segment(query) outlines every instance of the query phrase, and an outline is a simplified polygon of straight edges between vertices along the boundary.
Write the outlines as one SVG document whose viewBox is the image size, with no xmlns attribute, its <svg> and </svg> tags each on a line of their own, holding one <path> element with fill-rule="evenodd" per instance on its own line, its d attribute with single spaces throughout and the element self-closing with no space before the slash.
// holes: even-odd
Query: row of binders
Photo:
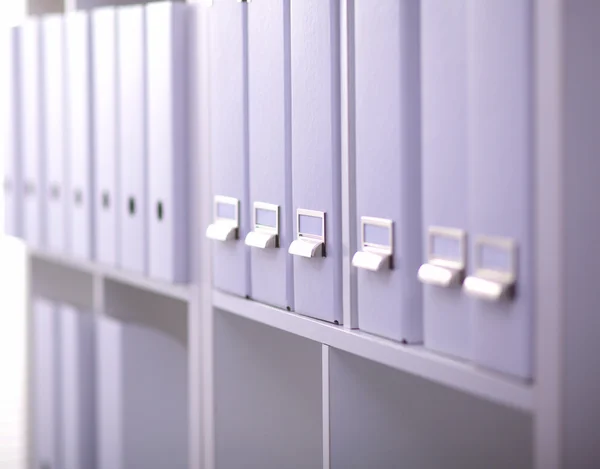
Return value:
<svg viewBox="0 0 600 469">
<path fill-rule="evenodd" d="M 32 372 L 35 456 L 35 467 L 44 468 L 79 468 L 96 466 L 95 397 L 95 386 L 94 373 L 96 360 L 94 316 L 91 312 L 81 310 L 69 305 L 60 305 L 41 298 L 37 298 L 32 301 L 34 365 Z"/>
<path fill-rule="evenodd" d="M 210 10 L 210 141 L 214 219 L 206 234 L 213 240 L 213 275 L 216 288 L 330 322 L 342 323 L 343 285 L 343 258 L 352 258 L 359 329 L 409 344 L 425 342 L 426 347 L 523 378 L 532 378 L 532 292 L 531 249 L 532 227 L 532 92 L 532 12 L 529 0 L 357 0 L 345 3 L 335 0 L 254 1 L 247 3 L 215 0 Z M 357 248 L 351 253 L 342 226 L 342 210 L 349 206 Z M 342 172 L 350 170 L 349 187 L 342 191 Z"/>
<path fill-rule="evenodd" d="M 3 111 L 10 111 L 2 126 L 7 145 L 5 155 L 5 224 L 7 233 L 22 237 L 30 246 L 100 262 L 169 282 L 179 283 L 188 281 L 188 247 L 187 54 L 187 11 L 183 4 L 157 3 L 146 6 L 127 6 L 32 19 L 3 35 L 1 57 L 5 62 L 9 83 L 2 83 Z"/>
<path fill-rule="evenodd" d="M 172 336 L 147 325 L 133 322 L 123 322 L 113 317 L 66 304 L 56 303 L 36 295 L 32 302 L 32 340 L 33 362 L 32 375 L 33 467 L 71 469 L 124 469 L 141 467 L 151 469 L 183 469 L 188 467 L 187 443 L 187 353 L 185 345 Z"/>
<path fill-rule="evenodd" d="M 205 234 L 213 241 L 213 284 L 217 289 L 331 322 L 342 323 L 343 296 L 356 296 L 359 329 L 409 344 L 424 342 L 428 348 L 523 378 L 532 378 L 533 277 L 532 266 L 532 6 L 530 0 L 353 0 L 342 16 L 341 0 L 215 0 L 207 7 L 209 55 L 210 154 L 214 217 Z M 21 82 L 21 141 L 25 182 L 24 235 L 28 242 L 39 243 L 45 228 L 52 243 L 52 227 L 70 226 L 70 244 L 93 223 L 94 254 L 98 261 L 145 269 L 152 276 L 182 282 L 187 273 L 186 98 L 185 18 L 193 7 L 162 2 L 142 7 L 111 8 L 33 22 L 18 30 Z M 86 205 L 80 218 L 64 208 L 54 188 L 65 165 L 60 156 L 68 155 L 70 198 Z M 65 50 L 66 94 L 57 99 L 48 78 L 50 57 Z M 351 258 L 357 292 L 343 291 L 343 258 Z M 51 24 L 63 33 L 68 48 L 45 47 Z M 67 152 L 51 150 L 52 137 L 66 128 Z M 48 188 L 34 192 L 47 161 Z M 342 228 L 342 211 L 349 207 L 354 225 Z M 64 123 L 54 108 L 68 101 Z M 353 174 L 348 187 L 342 191 L 342 171 Z M 357 239 L 353 253 L 344 239 Z"/>
</svg>

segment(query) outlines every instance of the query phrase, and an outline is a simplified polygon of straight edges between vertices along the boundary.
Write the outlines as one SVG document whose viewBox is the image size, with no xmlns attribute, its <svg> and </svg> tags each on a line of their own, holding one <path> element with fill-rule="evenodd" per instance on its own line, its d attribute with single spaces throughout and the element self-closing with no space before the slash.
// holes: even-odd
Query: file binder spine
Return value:
<svg viewBox="0 0 600 469">
<path fill-rule="evenodd" d="M 63 456 L 63 469 L 79 469 L 85 467 L 94 467 L 95 457 L 95 435 L 94 406 L 95 384 L 93 315 L 89 312 L 79 311 L 71 306 L 64 305 L 60 306 L 60 353 L 61 373 L 60 377 L 61 387 L 61 420 L 63 428 L 61 452 Z"/>
<path fill-rule="evenodd" d="M 119 237 L 120 247 L 120 256 L 119 263 L 122 268 L 142 274 L 147 273 L 147 245 L 148 235 L 147 212 L 147 190 L 146 111 L 146 32 L 145 9 L 142 5 L 122 7 L 117 11 L 118 37 L 118 68 L 119 72 L 118 91 L 120 98 L 117 105 L 120 125 L 120 132 L 123 137 L 119 139 L 120 169 L 120 197 L 117 210 L 120 221 L 121 233 Z"/>
<path fill-rule="evenodd" d="M 94 94 L 93 98 L 94 110 L 94 166 L 95 180 L 94 210 L 96 223 L 95 248 L 96 260 L 101 263 L 116 266 L 119 256 L 119 222 L 116 205 L 119 198 L 118 179 L 119 181 L 118 160 L 121 156 L 118 152 L 119 127 L 117 105 L 119 99 L 117 83 L 118 78 L 117 55 L 118 34 L 117 27 L 116 8 L 108 7 L 92 11 L 93 47 L 93 74 Z"/>
<path fill-rule="evenodd" d="M 534 285 L 532 268 L 533 212 L 532 194 L 533 136 L 533 2 L 529 0 L 468 0 L 468 120 L 469 185 L 470 267 L 463 289 L 470 298 L 473 332 L 473 357 L 476 362 L 490 368 L 524 378 L 532 378 L 532 335 Z"/>
<path fill-rule="evenodd" d="M 237 200 L 239 208 L 238 225 L 238 237 L 229 241 L 216 241 L 212 242 L 213 252 L 213 284 L 215 288 L 241 296 L 247 296 L 251 294 L 250 278 L 249 251 L 243 242 L 249 230 L 251 209 L 249 204 L 248 121 L 248 46 L 248 4 L 224 1 L 214 2 L 209 12 L 210 70 L 211 155 L 212 190 L 215 200 L 222 196 Z M 214 219 L 218 218 L 219 204 L 215 203 Z"/>
<path fill-rule="evenodd" d="M 446 1 L 442 0 L 423 0 L 421 6 L 422 133 L 423 255 L 423 264 L 418 274 L 429 268 L 438 273 L 455 276 L 442 285 L 430 279 L 423 279 L 424 341 L 428 348 L 465 359 L 471 358 L 471 324 L 468 301 L 461 289 L 465 274 L 467 255 L 468 202 L 467 113 L 467 37 L 466 10 L 467 0 Z M 442 252 L 438 244 L 447 246 Z"/>
<path fill-rule="evenodd" d="M 90 16 L 85 12 L 70 13 L 65 20 L 67 45 L 66 52 L 66 84 L 68 101 L 67 118 L 68 125 L 67 140 L 69 163 L 68 191 L 64 194 L 67 200 L 69 224 L 68 237 L 70 241 L 68 248 L 71 254 L 79 258 L 90 259 L 94 257 L 94 248 L 93 237 L 95 230 L 93 211 L 94 190 L 93 163 L 93 90 L 91 67 L 92 54 L 91 25 Z"/>
<path fill-rule="evenodd" d="M 341 146 L 340 85 L 340 9 L 339 0 L 307 0 L 300 2 L 291 1 L 291 78 L 293 206 L 297 213 L 301 210 L 319 212 L 325 220 L 324 233 L 319 233 L 323 238 L 326 257 L 303 258 L 301 254 L 294 257 L 294 287 L 295 309 L 299 313 L 336 323 L 342 323 L 342 277 L 341 202 Z M 298 225 L 299 215 L 293 228 L 299 239 L 302 235 L 303 228 Z M 295 240 L 290 246 L 290 253 L 301 253 L 296 249 Z"/>
<path fill-rule="evenodd" d="M 64 21 L 62 16 L 54 15 L 42 19 L 43 37 L 42 53 L 43 57 L 43 78 L 44 112 L 43 117 L 45 158 L 46 162 L 47 190 L 43 197 L 47 205 L 47 247 L 58 252 L 64 252 L 68 243 L 66 204 L 66 192 L 68 172 L 68 148 L 66 144 L 66 117 L 65 58 L 66 48 L 64 32 Z"/>
<path fill-rule="evenodd" d="M 189 185 L 188 112 L 187 103 L 188 99 L 187 64 L 188 24 L 187 5 L 175 3 L 157 3 L 146 5 L 147 37 L 146 55 L 147 61 L 147 115 L 149 194 L 148 214 L 149 226 L 149 272 L 151 276 L 175 283 L 186 283 L 189 278 L 189 212 L 188 189 Z"/>
<path fill-rule="evenodd" d="M 43 101 L 42 78 L 43 62 L 41 53 L 43 40 L 40 20 L 30 19 L 20 27 L 20 42 L 21 46 L 20 67 L 20 74 L 22 78 L 21 95 L 21 102 L 22 106 L 20 135 L 23 155 L 24 200 L 23 205 L 23 236 L 29 245 L 38 249 L 45 245 L 45 231 L 46 221 L 45 198 L 46 191 L 45 178 L 45 164 L 44 149 L 42 144 L 44 140 L 43 123 Z"/>
<path fill-rule="evenodd" d="M 254 246 L 250 248 L 252 299 L 280 307 L 293 309 L 293 258 L 287 254 L 287 247 L 292 241 L 293 212 L 292 203 L 290 128 L 290 63 L 289 59 L 290 31 L 290 0 L 255 3 L 248 5 L 248 50 L 249 147 L 250 205 L 248 209 L 255 220 L 252 226 L 253 231 L 246 238 L 246 245 L 252 245 L 252 236 L 261 236 L 260 230 L 272 229 L 275 243 L 273 247 Z M 263 213 L 274 213 L 276 223 L 271 223 L 268 228 L 260 227 L 258 216 Z"/>
<path fill-rule="evenodd" d="M 358 323 L 359 329 L 409 343 L 422 342 L 422 291 L 416 275 L 420 263 L 421 241 L 421 206 L 419 29 L 420 13 L 419 3 L 411 0 L 379 0 L 376 7 L 368 0 L 356 0 L 355 5 L 356 170 L 356 199 L 357 217 L 362 223 L 355 227 L 362 242 L 361 252 L 352 259 L 358 269 Z"/>
<path fill-rule="evenodd" d="M 22 180 L 23 176 L 21 142 L 19 138 L 21 121 L 21 83 L 20 70 L 18 61 L 21 54 L 18 30 L 17 28 L 10 28 L 5 33 L 2 44 L 3 48 L 1 54 L 6 60 L 4 64 L 7 70 L 6 80 L 1 82 L 3 87 L 0 97 L 5 104 L 3 111 L 1 125 L 3 126 L 2 133 L 5 175 L 4 176 L 3 186 L 5 201 L 4 213 L 5 227 L 5 233 L 12 236 L 22 237 L 23 187 Z"/>
</svg>

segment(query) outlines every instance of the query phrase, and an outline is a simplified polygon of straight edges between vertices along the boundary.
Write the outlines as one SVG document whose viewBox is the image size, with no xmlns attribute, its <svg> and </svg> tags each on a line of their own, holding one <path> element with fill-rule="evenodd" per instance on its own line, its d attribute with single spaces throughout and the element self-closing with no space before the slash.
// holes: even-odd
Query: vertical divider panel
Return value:
<svg viewBox="0 0 600 469">
<path fill-rule="evenodd" d="M 323 438 L 323 469 L 330 469 L 330 418 L 330 370 L 329 363 L 330 353 L 329 346 L 322 344 L 322 396 Z"/>
<path fill-rule="evenodd" d="M 195 365 L 197 359 L 201 364 L 190 376 L 190 386 L 194 386 L 198 383 L 194 379 L 195 373 L 200 373 L 199 384 L 201 391 L 198 404 L 201 412 L 198 416 L 201 420 L 198 425 L 190 421 L 194 428 L 190 433 L 190 439 L 200 435 L 190 446 L 190 469 L 215 469 L 214 365 L 214 345 L 213 335 L 214 311 L 212 305 L 212 279 L 213 263 L 208 261 L 211 257 L 211 242 L 204 237 L 196 238 L 198 248 L 196 262 L 198 273 L 196 280 L 199 285 L 196 304 L 190 304 L 190 328 L 193 323 L 199 324 L 198 335 L 201 343 L 194 343 L 194 333 L 189 331 L 190 337 L 189 351 L 190 355 L 190 367 Z M 199 179 L 196 196 L 199 229 L 195 232 L 201 232 L 203 227 L 207 226 L 212 218 L 212 174 L 210 153 L 211 149 L 211 132 L 210 128 L 211 114 L 209 55 L 210 51 L 209 6 L 206 0 L 197 5 L 195 50 L 196 93 L 193 107 L 197 113 L 192 121 L 199 132 L 192 133 L 198 167 L 195 174 Z M 190 411 L 194 411 L 193 400 Z M 200 447 L 195 446 L 201 440 Z M 196 387 L 189 390 L 195 391 Z"/>
<path fill-rule="evenodd" d="M 190 240 L 190 280 L 192 292 L 188 306 L 188 396 L 189 400 L 188 443 L 188 461 L 189 469 L 213 469 L 212 465 L 206 461 L 213 450 L 209 442 L 212 423 L 206 424 L 212 412 L 212 404 L 207 400 L 212 389 L 205 374 L 212 368 L 212 357 L 205 351 L 207 342 L 212 338 L 211 326 L 205 326 L 212 313 L 210 274 L 211 263 L 207 261 L 210 257 L 209 243 L 204 236 L 192 236 Z M 189 6 L 190 21 L 188 41 L 190 58 L 188 88 L 190 107 L 189 136 L 190 168 L 188 177 L 190 200 L 190 210 L 193 215 L 190 227 L 190 233 L 202 233 L 202 227 L 209 223 L 210 209 L 210 172 L 207 148 L 208 132 L 206 128 L 208 107 L 206 100 L 208 96 L 205 90 L 207 71 L 205 67 L 206 29 L 205 25 L 206 15 L 205 5 L 199 4 Z"/>
<path fill-rule="evenodd" d="M 356 152 L 355 129 L 355 63 L 354 0 L 341 0 L 340 17 L 340 55 L 341 71 L 340 76 L 341 98 L 341 174 L 342 199 L 341 204 L 343 266 L 342 270 L 343 286 L 343 323 L 345 328 L 358 329 L 357 290 L 357 273 L 352 264 L 352 256 L 357 248 L 356 183 Z"/>
</svg>

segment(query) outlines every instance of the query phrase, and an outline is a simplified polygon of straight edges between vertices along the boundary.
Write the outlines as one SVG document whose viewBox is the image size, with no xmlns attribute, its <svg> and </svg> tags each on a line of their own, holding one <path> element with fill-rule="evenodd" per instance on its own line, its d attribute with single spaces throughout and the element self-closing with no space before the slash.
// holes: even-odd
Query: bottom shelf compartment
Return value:
<svg viewBox="0 0 600 469">
<path fill-rule="evenodd" d="M 322 348 L 321 344 L 221 311 L 215 310 L 214 345 L 216 469 L 223 469 L 310 469 L 322 467 L 323 450 L 322 361 Z"/>
<path fill-rule="evenodd" d="M 533 441 L 532 417 L 527 413 L 483 400 L 429 381 L 335 349 L 330 349 L 329 364 L 331 469 L 395 469 L 400 467 L 408 469 L 438 468 L 453 469 L 529 469 L 533 467 L 532 455 Z"/>
</svg>

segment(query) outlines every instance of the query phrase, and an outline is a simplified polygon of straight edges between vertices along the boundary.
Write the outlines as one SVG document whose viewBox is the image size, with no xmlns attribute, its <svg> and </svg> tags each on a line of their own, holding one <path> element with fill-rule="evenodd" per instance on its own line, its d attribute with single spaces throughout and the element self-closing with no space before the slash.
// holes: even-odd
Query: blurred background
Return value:
<svg viewBox="0 0 600 469">
<path fill-rule="evenodd" d="M 0 283 L 3 287 L 0 292 L 0 469 L 25 469 L 26 453 L 27 408 L 26 403 L 26 335 L 27 327 L 25 310 L 26 286 L 26 259 L 24 245 L 15 239 L 1 237 L 0 242 Z M 25 15 L 26 7 L 26 0 L 11 0 L 0 2 L 0 28 L 19 23 Z M 3 193 L 0 190 L 0 212 L 4 208 Z M 4 231 L 4 213 L 0 217 L 0 231 Z M 5 179 L 2 173 L 4 165 L 0 163 L 0 180 Z M 0 81 L 6 74 L 6 70 L 0 70 Z M 6 99 L 1 95 L 0 99 Z"/>
</svg>

